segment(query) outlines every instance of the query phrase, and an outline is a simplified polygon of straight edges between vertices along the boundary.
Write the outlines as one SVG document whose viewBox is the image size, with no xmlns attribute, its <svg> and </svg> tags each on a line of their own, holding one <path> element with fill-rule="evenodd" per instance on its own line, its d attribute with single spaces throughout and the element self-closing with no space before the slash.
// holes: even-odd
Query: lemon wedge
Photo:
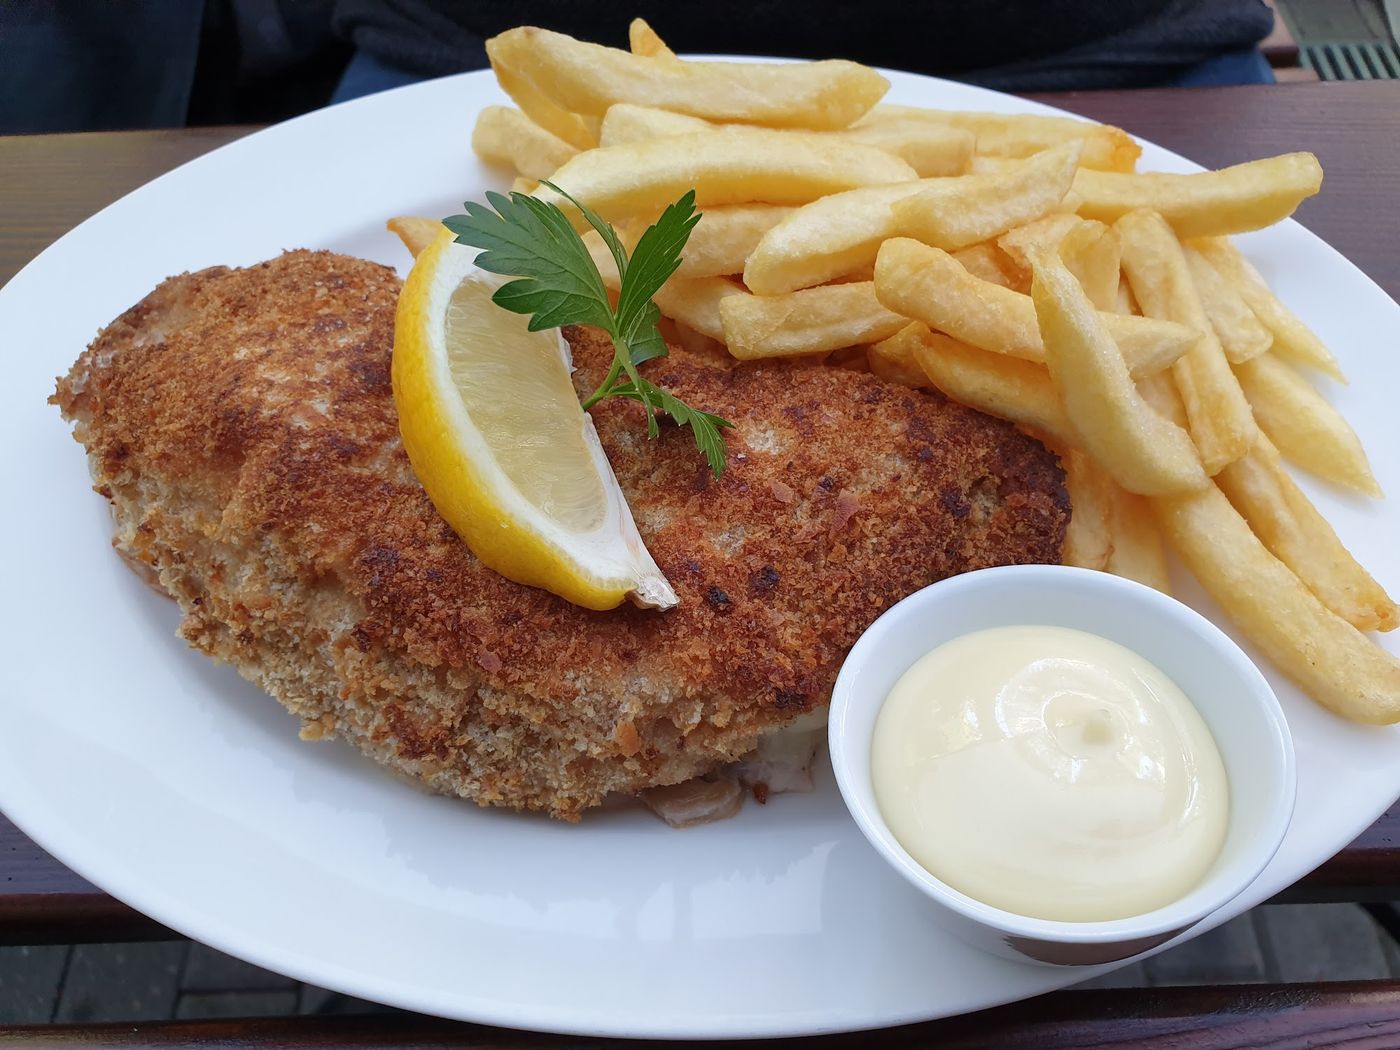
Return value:
<svg viewBox="0 0 1400 1050">
<path fill-rule="evenodd" d="M 492 294 L 508 280 L 475 267 L 476 250 L 456 243 L 447 229 L 418 257 L 399 297 L 392 364 L 393 389 L 404 444 L 415 471 L 436 508 L 484 564 L 518 583 L 541 587 L 589 609 L 611 609 L 628 598 L 643 607 L 668 608 L 678 599 L 644 544 L 587 412 L 582 410 L 571 380 L 570 348 L 558 329 L 529 332 L 526 318 L 493 304 Z"/>
</svg>

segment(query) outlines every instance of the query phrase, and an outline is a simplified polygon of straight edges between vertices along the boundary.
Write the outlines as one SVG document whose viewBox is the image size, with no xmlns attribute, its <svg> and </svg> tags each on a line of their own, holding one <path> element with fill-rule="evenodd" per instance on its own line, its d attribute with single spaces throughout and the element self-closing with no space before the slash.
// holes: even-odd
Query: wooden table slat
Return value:
<svg viewBox="0 0 1400 1050">
<path fill-rule="evenodd" d="M 1084 1047 L 1190 1046 L 1191 1050 L 1234 1050 L 1241 1047 L 1394 1046 L 1400 1043 L 1400 983 L 1386 981 L 1306 985 L 1248 985 L 1224 987 L 1096 990 L 1060 992 L 979 1013 L 879 1032 L 878 1043 L 883 1049 L 937 1047 L 941 1050 L 1063 1050 Z M 0 1046 L 49 1050 L 84 1047 L 237 1048 L 400 1048 L 411 1050 L 617 1046 L 662 1046 L 675 1050 L 715 1046 L 710 1043 L 568 1039 L 454 1023 L 411 1014 L 246 1019 L 10 1028 L 0 1027 Z M 854 1050 L 877 1041 L 870 1032 L 802 1039 L 807 1050 Z M 779 1039 L 758 1045 L 781 1047 L 793 1042 Z"/>
<path fill-rule="evenodd" d="M 1294 218 L 1337 248 L 1395 299 L 1400 302 L 1400 254 L 1394 249 L 1400 218 L 1400 81 L 1358 81 L 1220 88 L 1158 89 L 1134 92 L 1080 92 L 1032 97 L 1090 118 L 1111 123 L 1206 166 L 1221 167 L 1284 152 L 1308 150 L 1316 154 L 1326 174 L 1321 192 L 1301 205 Z"/>
</svg>

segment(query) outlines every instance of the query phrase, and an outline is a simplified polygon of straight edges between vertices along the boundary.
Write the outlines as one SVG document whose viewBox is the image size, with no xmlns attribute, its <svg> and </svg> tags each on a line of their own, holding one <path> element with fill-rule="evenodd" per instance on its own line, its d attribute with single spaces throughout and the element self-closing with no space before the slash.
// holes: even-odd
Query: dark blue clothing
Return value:
<svg viewBox="0 0 1400 1050">
<path fill-rule="evenodd" d="M 625 14 L 587 0 L 0 0 L 0 133 L 90 130 L 274 121 L 324 104 L 438 75 L 485 67 L 484 39 L 520 22 L 541 25 L 624 47 L 627 19 L 641 14 L 678 48 L 692 52 L 778 54 L 809 59 L 837 55 L 888 67 L 944 76 L 1011 92 L 1170 85 L 1267 82 L 1273 78 L 1254 46 L 1272 26 L 1272 15 L 1260 0 L 870 0 L 797 6 L 792 0 L 632 0 Z"/>
<path fill-rule="evenodd" d="M 1159 86 L 1188 87 L 1274 83 L 1274 76 L 1268 63 L 1255 47 L 1224 54 L 1191 67 Z M 367 53 L 357 52 L 346 71 L 332 98 L 334 103 L 429 79 L 425 76 L 393 67 Z"/>
<path fill-rule="evenodd" d="M 1167 86 L 1188 87 L 1215 86 L 1241 84 L 1271 84 L 1276 82 L 1272 69 L 1262 53 L 1255 47 L 1223 54 L 1189 69 Z"/>
<path fill-rule="evenodd" d="M 484 40 L 522 22 L 605 44 L 625 46 L 628 19 L 640 15 L 677 49 L 690 53 L 775 55 L 798 58 L 842 57 L 874 65 L 967 80 L 1003 90 L 1057 90 L 1160 85 L 1221 54 L 1255 46 L 1272 28 L 1273 12 L 1260 0 L 861 0 L 857 3 L 783 0 L 630 0 L 624 8 L 584 0 L 335 0 L 334 23 L 343 38 L 389 67 L 426 75 L 441 75 L 485 66 Z"/>
<path fill-rule="evenodd" d="M 326 104 L 351 56 L 351 47 L 334 35 L 331 19 L 332 0 L 0 0 L 0 134 L 127 129 L 276 121 Z"/>
<path fill-rule="evenodd" d="M 186 123 L 204 13 L 200 3 L 92 4 L 0 3 L 0 134 L 181 126 Z"/>
<path fill-rule="evenodd" d="M 332 96 L 331 102 L 340 102 L 428 79 L 424 75 L 393 67 L 367 52 L 358 51 L 353 56 Z"/>
</svg>

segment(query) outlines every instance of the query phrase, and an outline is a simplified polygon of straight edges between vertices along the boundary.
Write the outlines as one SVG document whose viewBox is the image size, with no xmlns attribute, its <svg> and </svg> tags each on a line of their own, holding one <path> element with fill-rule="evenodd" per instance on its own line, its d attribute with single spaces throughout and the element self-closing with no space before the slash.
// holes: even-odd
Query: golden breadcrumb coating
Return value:
<svg viewBox="0 0 1400 1050">
<path fill-rule="evenodd" d="M 215 268 L 170 279 L 106 328 L 59 383 L 55 399 L 88 451 L 96 489 L 112 502 L 120 551 L 153 569 L 184 612 L 180 635 L 214 658 L 227 661 L 302 718 L 306 736 L 335 736 L 441 792 L 571 819 L 609 794 L 686 780 L 749 752 L 759 735 L 827 702 L 841 660 L 860 633 L 888 606 L 922 586 L 958 572 L 996 564 L 1058 561 L 1069 509 L 1058 461 L 1037 442 L 1005 424 L 947 401 L 850 370 L 787 361 L 738 365 L 678 350 L 645 366 L 649 376 L 691 403 L 732 420 L 727 471 L 716 481 L 686 431 L 668 424 L 649 442 L 636 404 L 612 398 L 592 410 L 599 434 L 650 550 L 681 598 L 676 610 L 591 612 L 485 569 L 439 516 L 415 478 L 400 442 L 389 374 L 398 278 L 388 268 L 328 252 L 297 251 L 246 269 Z M 594 387 L 613 355 L 606 338 L 569 329 L 581 391 Z"/>
</svg>

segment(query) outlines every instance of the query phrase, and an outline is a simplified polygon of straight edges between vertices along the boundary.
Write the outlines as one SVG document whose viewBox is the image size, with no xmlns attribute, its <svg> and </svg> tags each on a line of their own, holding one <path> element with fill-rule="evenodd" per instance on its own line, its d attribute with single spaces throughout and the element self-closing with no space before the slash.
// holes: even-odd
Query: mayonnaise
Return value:
<svg viewBox="0 0 1400 1050">
<path fill-rule="evenodd" d="M 915 663 L 893 687 L 877 719 L 871 753 L 872 779 L 879 808 L 894 836 L 925 869 L 970 898 L 1029 917 L 1076 921 L 1106 920 L 1140 914 L 1176 901 L 1197 884 L 1221 850 L 1228 822 L 1228 782 L 1215 742 L 1192 703 L 1160 669 L 1128 649 L 1090 633 L 1049 626 L 1016 626 L 977 631 L 938 646 Z"/>
</svg>

